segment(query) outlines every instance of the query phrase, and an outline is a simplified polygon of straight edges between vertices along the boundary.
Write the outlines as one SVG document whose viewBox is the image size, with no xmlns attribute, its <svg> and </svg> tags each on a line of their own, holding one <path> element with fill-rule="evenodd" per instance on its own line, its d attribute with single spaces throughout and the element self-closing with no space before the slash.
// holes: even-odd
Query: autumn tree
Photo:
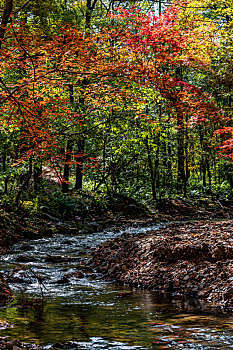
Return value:
<svg viewBox="0 0 233 350">
<path fill-rule="evenodd" d="M 32 165 L 46 162 L 55 169 L 63 184 L 63 191 L 67 190 L 71 170 L 76 166 L 76 188 L 81 188 L 83 169 L 97 188 L 104 187 L 110 192 L 123 189 L 125 177 L 129 183 L 128 193 L 135 193 L 143 182 L 149 183 L 153 197 L 157 199 L 157 193 L 160 187 L 171 181 L 176 185 L 178 192 L 186 194 L 191 167 L 190 146 L 195 139 L 190 137 L 189 133 L 196 131 L 198 125 L 205 125 L 206 129 L 219 118 L 219 111 L 212 96 L 205 91 L 192 76 L 208 71 L 211 63 L 210 50 L 215 44 L 212 27 L 203 25 L 202 18 L 189 17 L 187 26 L 186 2 L 176 3 L 158 16 L 144 12 L 136 7 L 128 9 L 120 8 L 110 14 L 109 10 L 104 8 L 109 15 L 105 21 L 98 21 L 97 27 L 91 16 L 94 12 L 103 10 L 97 1 L 87 2 L 80 26 L 73 26 L 64 22 L 64 18 L 57 22 L 52 34 L 45 35 L 43 28 L 33 29 L 28 21 L 21 22 L 13 21 L 11 28 L 7 30 L 1 52 L 3 59 L 0 64 L 2 82 L 2 95 L 1 99 L 2 111 L 1 124 L 7 129 L 12 128 L 19 134 L 17 148 L 12 163 L 23 166 L 28 163 L 28 175 L 22 183 L 26 186 L 32 175 Z M 17 202 L 25 186 L 21 186 L 16 197 Z M 134 190 L 133 176 L 138 180 Z"/>
</svg>

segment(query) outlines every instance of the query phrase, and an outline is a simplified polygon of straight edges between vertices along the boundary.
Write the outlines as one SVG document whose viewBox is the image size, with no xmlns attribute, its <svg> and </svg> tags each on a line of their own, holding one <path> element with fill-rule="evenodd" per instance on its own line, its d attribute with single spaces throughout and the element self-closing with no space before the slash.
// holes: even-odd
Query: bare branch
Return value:
<svg viewBox="0 0 233 350">
<path fill-rule="evenodd" d="M 22 10 L 31 0 L 27 0 L 21 7 L 13 12 L 13 14 L 16 14 Z"/>
</svg>

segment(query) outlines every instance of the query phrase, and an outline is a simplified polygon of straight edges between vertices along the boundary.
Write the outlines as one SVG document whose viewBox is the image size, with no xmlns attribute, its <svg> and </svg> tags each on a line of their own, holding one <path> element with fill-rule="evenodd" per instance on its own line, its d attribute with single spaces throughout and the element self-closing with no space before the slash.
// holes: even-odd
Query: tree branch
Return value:
<svg viewBox="0 0 233 350">
<path fill-rule="evenodd" d="M 22 10 L 31 0 L 27 0 L 21 7 L 13 12 L 13 14 L 16 14 Z"/>
</svg>

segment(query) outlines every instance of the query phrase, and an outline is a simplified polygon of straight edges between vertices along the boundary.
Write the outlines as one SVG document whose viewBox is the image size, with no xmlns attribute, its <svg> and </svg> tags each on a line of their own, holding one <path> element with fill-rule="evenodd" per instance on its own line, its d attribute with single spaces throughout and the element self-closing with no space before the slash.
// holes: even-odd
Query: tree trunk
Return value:
<svg viewBox="0 0 233 350">
<path fill-rule="evenodd" d="M 39 191 L 40 191 L 42 182 L 41 179 L 42 181 L 41 177 L 42 173 L 42 163 L 36 163 L 38 164 L 34 164 L 34 175 L 33 173 L 34 177 L 34 189 L 36 193 Z"/>
<path fill-rule="evenodd" d="M 155 179 L 156 175 L 154 169 L 151 154 L 151 150 L 148 142 L 148 138 L 146 138 L 146 145 L 147 153 L 148 163 L 150 174 L 151 187 L 153 199 L 156 200 L 156 192 Z"/>
<path fill-rule="evenodd" d="M 0 49 L 1 49 L 5 33 L 7 25 L 11 15 L 12 11 L 13 4 L 13 0 L 5 0 L 5 4 L 2 17 L 0 29 Z"/>
<path fill-rule="evenodd" d="M 210 163 L 208 158 L 207 163 L 207 170 L 208 178 L 209 186 L 209 190 L 212 197 L 212 187 L 211 176 Z"/>
<path fill-rule="evenodd" d="M 7 168 L 6 164 L 7 160 L 7 152 L 5 148 L 4 151 L 2 159 L 3 168 L 2 169 L 5 174 Z M 4 178 L 4 194 L 7 195 L 8 191 L 8 178 L 6 175 Z"/>
<path fill-rule="evenodd" d="M 186 115 L 185 120 L 186 123 L 185 128 L 185 177 L 186 187 L 190 176 L 189 163 L 190 162 L 189 157 L 188 145 L 189 139 L 188 129 L 187 125 L 188 123 L 188 119 Z"/>
<path fill-rule="evenodd" d="M 82 189 L 83 183 L 83 174 L 84 158 L 85 140 L 80 138 L 77 143 L 78 147 L 78 154 L 80 155 L 77 159 L 76 173 L 76 177 L 75 188 L 76 190 L 81 189 Z"/>
<path fill-rule="evenodd" d="M 82 189 L 83 183 L 83 175 L 84 157 L 85 143 L 85 139 L 81 137 L 80 137 L 77 142 L 78 148 L 78 154 L 80 154 L 81 155 L 77 158 L 76 175 L 75 188 L 76 190 L 81 189 Z M 85 23 L 85 27 L 89 32 L 91 25 L 91 21 L 92 13 L 96 4 L 97 0 L 86 0 L 86 4 Z M 85 110 L 85 100 L 82 94 L 79 98 L 80 109 L 81 109 L 83 113 Z M 88 85 L 88 80 L 84 79 L 81 84 L 82 88 Z M 74 95 L 73 94 L 73 87 L 72 90 L 70 88 L 70 96 Z"/>
<path fill-rule="evenodd" d="M 96 4 L 97 0 L 93 0 L 93 3 L 92 0 L 86 0 L 86 5 L 85 22 L 85 28 L 89 30 L 90 30 L 92 14 Z"/>
<path fill-rule="evenodd" d="M 159 15 L 161 15 L 162 11 L 162 0 L 159 0 L 158 3 L 158 7 Z"/>
<path fill-rule="evenodd" d="M 62 190 L 63 193 L 67 193 L 69 189 L 69 183 L 70 167 L 71 156 L 73 144 L 71 140 L 68 140 L 67 143 L 65 158 L 65 162 L 63 175 L 63 179 L 61 184 Z"/>
<path fill-rule="evenodd" d="M 202 170 L 203 189 L 203 191 L 206 187 L 206 168 L 205 159 L 202 159 L 202 164 L 201 162 L 202 167 L 201 171 Z"/>
<path fill-rule="evenodd" d="M 29 161 L 28 173 L 23 183 L 21 184 L 15 199 L 15 204 L 17 205 L 21 196 L 21 195 L 26 188 L 28 187 L 30 179 L 31 179 L 32 175 L 32 168 L 33 170 L 32 162 L 32 158 L 30 158 Z"/>
<path fill-rule="evenodd" d="M 177 113 L 177 153 L 178 169 L 177 184 L 177 188 L 178 192 L 183 192 L 186 197 L 186 183 L 185 166 L 185 162 L 184 143 L 184 122 L 182 113 Z"/>
<path fill-rule="evenodd" d="M 155 178 L 156 186 L 159 190 L 160 186 L 160 172 L 159 165 L 160 149 L 160 133 L 158 132 L 156 139 L 156 147 L 157 145 L 156 152 L 154 166 L 155 172 L 154 170 L 155 174 Z"/>
</svg>

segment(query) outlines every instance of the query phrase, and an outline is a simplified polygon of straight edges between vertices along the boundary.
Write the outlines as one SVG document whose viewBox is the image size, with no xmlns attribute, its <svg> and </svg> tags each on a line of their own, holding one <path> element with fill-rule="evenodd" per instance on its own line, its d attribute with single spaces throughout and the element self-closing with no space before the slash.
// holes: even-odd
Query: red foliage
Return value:
<svg viewBox="0 0 233 350">
<path fill-rule="evenodd" d="M 195 58 L 189 49 L 190 43 L 196 40 L 192 33 L 192 29 L 180 25 L 178 15 L 181 10 L 181 6 L 177 4 L 167 9 L 163 15 L 156 17 L 152 14 L 146 15 L 136 8 L 129 10 L 119 8 L 117 13 L 110 16 L 113 25 L 100 28 L 98 32 L 87 35 L 82 31 L 68 25 L 61 27 L 51 40 L 45 40 L 40 33 L 32 33 L 23 23 L 15 24 L 9 31 L 4 45 L 0 52 L 2 59 L 0 67 L 4 77 L 1 82 L 4 89 L 0 101 L 2 108 L 1 123 L 19 131 L 21 143 L 21 152 L 20 161 L 24 161 L 27 157 L 50 159 L 54 162 L 59 161 L 60 143 L 68 135 L 74 135 L 80 132 L 83 125 L 89 126 L 89 118 L 96 118 L 96 111 L 112 109 L 118 112 L 128 99 L 132 108 L 134 101 L 144 103 L 140 88 L 154 88 L 166 101 L 168 109 L 175 119 L 185 114 L 189 116 L 190 124 L 208 122 L 220 113 L 209 96 L 203 93 L 201 89 L 184 81 L 176 75 L 176 70 L 183 67 L 194 67 L 203 65 L 202 60 Z M 74 87 L 77 96 L 85 101 L 85 112 L 80 106 L 80 112 L 74 111 L 71 100 L 69 89 L 70 83 Z M 144 111 L 141 117 L 145 118 Z"/>
</svg>

